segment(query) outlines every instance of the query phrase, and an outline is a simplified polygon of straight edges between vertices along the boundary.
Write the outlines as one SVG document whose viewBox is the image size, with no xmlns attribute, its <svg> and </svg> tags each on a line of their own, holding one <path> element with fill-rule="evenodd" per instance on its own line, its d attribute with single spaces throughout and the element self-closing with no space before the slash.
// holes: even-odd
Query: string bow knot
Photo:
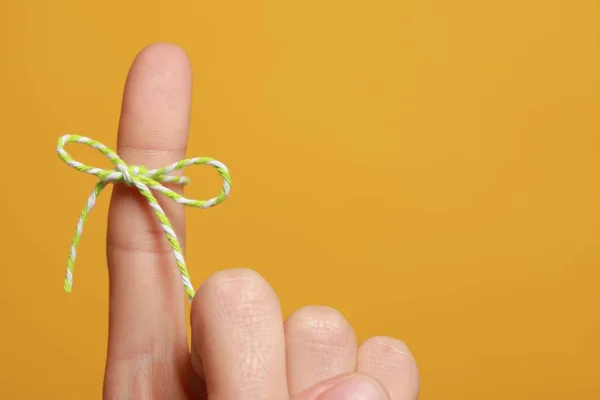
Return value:
<svg viewBox="0 0 600 400">
<path fill-rule="evenodd" d="M 132 176 L 141 175 L 146 176 L 150 178 L 154 178 L 155 180 L 159 181 L 156 175 L 151 175 L 146 167 L 142 166 L 129 166 L 126 168 L 118 166 L 117 165 L 117 169 L 122 172 L 123 176 L 123 181 L 129 186 L 133 186 Z"/>
<path fill-rule="evenodd" d="M 65 135 L 59 138 L 57 145 L 57 152 L 60 159 L 73 168 L 79 171 L 96 176 L 99 180 L 88 198 L 87 202 L 80 215 L 68 258 L 64 286 L 65 292 L 71 292 L 73 284 L 73 273 L 77 250 L 85 222 L 97 199 L 102 190 L 110 183 L 124 183 L 129 186 L 137 188 L 140 193 L 147 201 L 158 220 L 172 249 L 175 260 L 180 272 L 185 291 L 191 301 L 195 293 L 185 262 L 179 242 L 169 220 L 151 191 L 158 192 L 180 204 L 200 208 L 207 208 L 217 205 L 226 199 L 230 193 L 231 183 L 231 178 L 227 167 L 219 161 L 206 157 L 198 157 L 182 160 L 158 169 L 149 169 L 143 166 L 129 166 L 112 150 L 103 144 L 87 137 L 76 135 Z M 191 183 L 188 177 L 168 175 L 173 172 L 192 165 L 209 165 L 215 168 L 223 180 L 222 188 L 219 195 L 208 200 L 201 200 L 189 199 L 161 184 L 170 183 L 185 185 Z M 97 150 L 108 158 L 114 165 L 116 169 L 108 170 L 86 165 L 74 159 L 64 148 L 69 143 L 77 143 L 84 144 Z"/>
</svg>

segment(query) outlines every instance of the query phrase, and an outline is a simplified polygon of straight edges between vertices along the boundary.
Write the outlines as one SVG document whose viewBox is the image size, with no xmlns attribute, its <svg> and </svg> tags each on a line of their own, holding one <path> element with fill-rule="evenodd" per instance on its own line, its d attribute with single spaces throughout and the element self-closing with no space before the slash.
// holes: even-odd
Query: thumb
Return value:
<svg viewBox="0 0 600 400">
<path fill-rule="evenodd" d="M 291 400 L 391 400 L 387 392 L 380 383 L 370 376 L 363 374 L 353 374 L 355 373 L 336 377 L 315 386 L 295 397 Z"/>
</svg>

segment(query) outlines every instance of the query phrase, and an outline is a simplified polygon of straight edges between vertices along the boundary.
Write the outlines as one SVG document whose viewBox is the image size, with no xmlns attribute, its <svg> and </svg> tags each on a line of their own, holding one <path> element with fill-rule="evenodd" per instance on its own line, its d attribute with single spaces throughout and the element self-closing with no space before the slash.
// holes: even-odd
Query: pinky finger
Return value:
<svg viewBox="0 0 600 400">
<path fill-rule="evenodd" d="M 419 393 L 420 378 L 416 362 L 412 354 L 406 345 L 402 341 L 387 337 L 373 337 L 364 342 L 360 347 L 358 351 L 357 366 L 357 371 L 372 376 L 382 383 L 385 388 L 390 394 L 391 400 L 417 400 Z"/>
</svg>

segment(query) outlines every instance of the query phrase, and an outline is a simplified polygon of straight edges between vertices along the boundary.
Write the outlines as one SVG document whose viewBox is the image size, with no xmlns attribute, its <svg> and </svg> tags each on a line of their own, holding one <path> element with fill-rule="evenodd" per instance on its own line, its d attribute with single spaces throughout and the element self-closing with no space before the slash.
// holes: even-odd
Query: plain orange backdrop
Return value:
<svg viewBox="0 0 600 400">
<path fill-rule="evenodd" d="M 64 265 L 78 215 L 95 180 L 68 168 L 55 156 L 55 139 L 67 132 L 90 136 L 114 147 L 122 90 L 128 67 L 138 51 L 156 40 L 177 43 L 189 53 L 195 74 L 192 132 L 189 155 L 214 156 L 229 165 L 233 179 L 232 197 L 222 205 L 208 210 L 188 210 L 188 259 L 195 287 L 217 269 L 243 266 L 257 269 L 276 287 L 286 316 L 302 304 L 326 304 L 339 308 L 355 326 L 359 339 L 378 334 L 397 336 L 411 345 L 421 367 L 423 400 L 600 399 L 600 269 L 600 3 L 596 0 L 425 0 L 185 1 L 133 0 L 129 1 L 21 0 L 0 5 L 0 97 L 2 138 L 0 202 L 2 273 L 0 296 L 0 399 L 92 399 L 100 396 L 107 335 L 107 279 L 104 242 L 109 193 L 104 193 L 84 232 L 71 296 L 62 292 Z M 219 190 L 219 180 L 209 167 L 189 171 L 193 182 L 187 193 L 198 198 L 212 197 Z M 108 163 L 91 151 L 70 147 L 81 161 L 109 167 Z"/>
</svg>

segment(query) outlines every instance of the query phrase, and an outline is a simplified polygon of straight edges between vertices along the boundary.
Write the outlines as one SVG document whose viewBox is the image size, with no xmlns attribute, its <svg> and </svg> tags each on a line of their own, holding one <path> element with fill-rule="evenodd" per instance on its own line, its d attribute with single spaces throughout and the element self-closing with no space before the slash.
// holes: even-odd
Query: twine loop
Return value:
<svg viewBox="0 0 600 400">
<path fill-rule="evenodd" d="M 57 145 L 57 151 L 59 158 L 74 169 L 97 177 L 99 181 L 90 195 L 78 221 L 67 262 L 67 268 L 64 283 L 64 289 L 68 292 L 72 292 L 74 263 L 84 224 L 100 193 L 109 183 L 123 183 L 131 187 L 135 187 L 147 201 L 158 220 L 172 249 L 175 260 L 180 272 L 185 291 L 191 301 L 195 293 L 185 262 L 179 242 L 169 220 L 151 191 L 158 192 L 180 204 L 200 208 L 207 208 L 217 205 L 226 199 L 230 193 L 231 183 L 231 178 L 227 167 L 219 161 L 206 157 L 198 157 L 182 160 L 158 169 L 150 169 L 140 165 L 128 165 L 112 150 L 103 144 L 87 137 L 76 135 L 65 135 L 59 138 Z M 161 183 L 171 183 L 185 185 L 190 184 L 190 179 L 183 176 L 174 176 L 169 174 L 193 165 L 210 165 L 216 169 L 223 181 L 219 195 L 208 200 L 201 200 L 189 199 L 166 187 Z M 114 164 L 115 169 L 107 170 L 87 165 L 75 160 L 64 148 L 69 143 L 77 143 L 84 144 L 97 150 L 108 158 Z"/>
</svg>

